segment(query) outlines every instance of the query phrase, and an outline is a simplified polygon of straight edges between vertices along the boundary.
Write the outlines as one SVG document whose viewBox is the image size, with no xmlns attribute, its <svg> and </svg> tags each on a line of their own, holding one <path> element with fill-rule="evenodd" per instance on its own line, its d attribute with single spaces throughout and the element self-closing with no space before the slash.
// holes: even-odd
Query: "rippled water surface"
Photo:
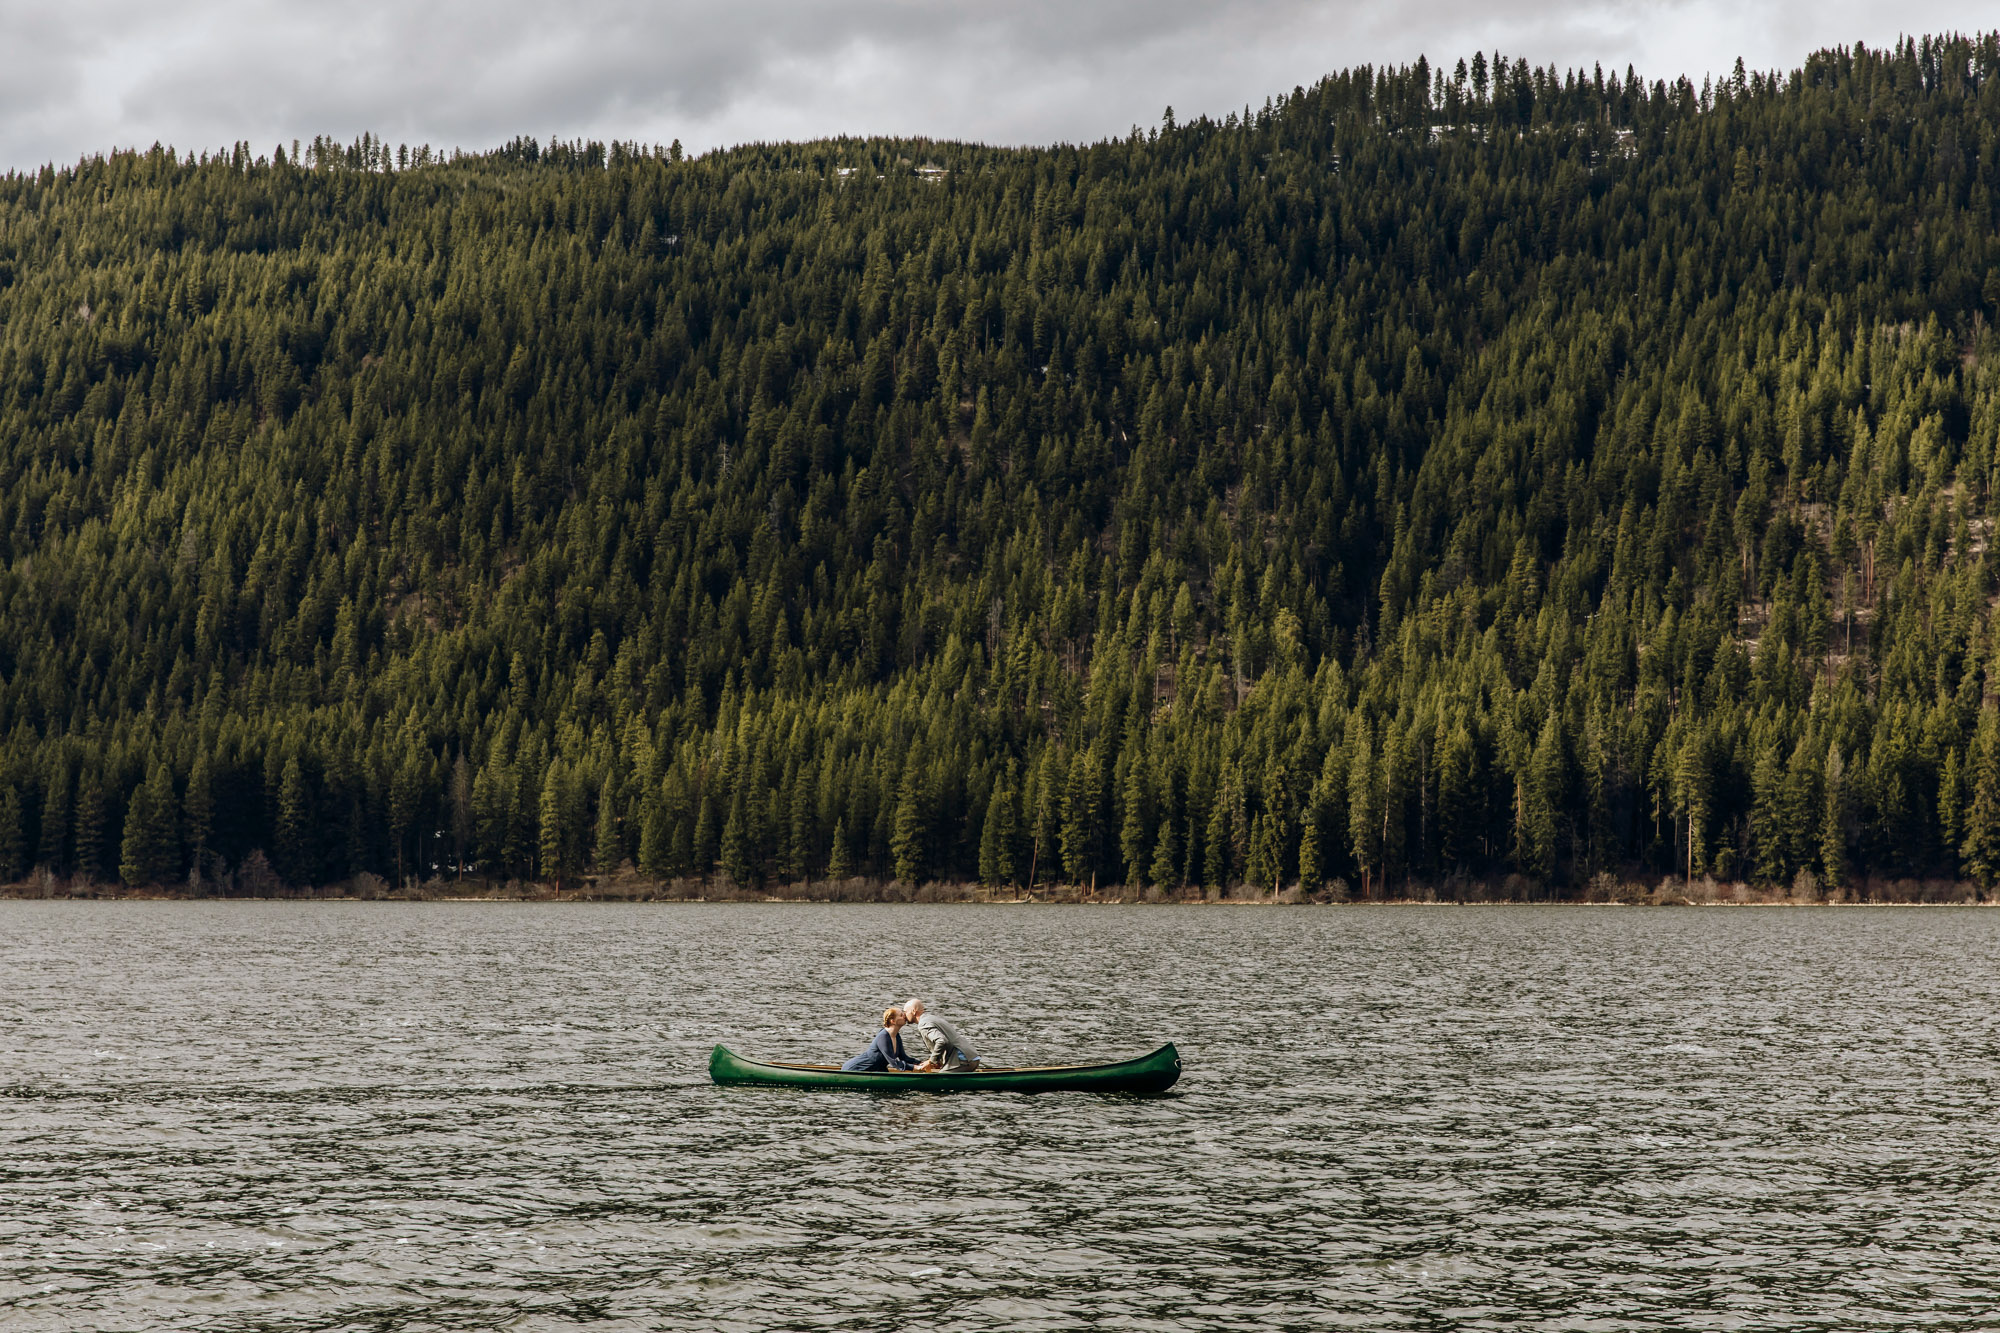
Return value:
<svg viewBox="0 0 2000 1333">
<path fill-rule="evenodd" d="M 0 905 L 0 1326 L 9 1329 L 1289 1329 L 1991 1328 L 2000 1323 L 1997 914 L 1978 911 L 707 906 L 12 903 Z M 704 1066 L 713 1041 L 762 1056 L 839 1056 L 861 1047 L 882 1002 L 924 993 L 993 1056 L 1034 1061 L 1120 1056 L 1176 1040 L 1189 1072 L 1165 1098 L 895 1096 L 712 1087 Z"/>
</svg>

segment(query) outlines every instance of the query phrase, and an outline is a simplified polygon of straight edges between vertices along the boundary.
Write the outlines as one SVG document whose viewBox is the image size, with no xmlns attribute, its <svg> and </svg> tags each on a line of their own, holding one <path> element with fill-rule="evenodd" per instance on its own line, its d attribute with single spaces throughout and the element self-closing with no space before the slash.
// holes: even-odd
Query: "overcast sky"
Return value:
<svg viewBox="0 0 2000 1333">
<path fill-rule="evenodd" d="M 1794 68 L 1809 50 L 1836 43 L 1888 44 L 1901 33 L 1939 32 L 1978 21 L 1979 0 L 1189 0 L 577 0 L 554 4 L 491 0 L 0 0 L 0 168 L 27 168 L 117 146 L 217 147 L 247 138 L 258 151 L 321 132 L 347 140 L 369 129 L 391 142 L 486 148 L 517 134 L 683 143 L 691 152 L 749 140 L 868 133 L 920 134 L 1007 143 L 1089 140 L 1157 122 L 1163 108 L 1218 115 L 1351 64 L 1455 59 L 1478 48 L 1526 56 L 1534 64 L 1637 66 L 1651 77 L 1726 71 L 1738 54 L 1756 68 Z"/>
</svg>

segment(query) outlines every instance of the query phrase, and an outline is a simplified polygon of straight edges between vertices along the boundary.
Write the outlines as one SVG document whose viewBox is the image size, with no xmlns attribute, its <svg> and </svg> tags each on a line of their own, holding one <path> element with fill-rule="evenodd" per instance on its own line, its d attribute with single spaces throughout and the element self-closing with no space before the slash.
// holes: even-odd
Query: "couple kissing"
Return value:
<svg viewBox="0 0 2000 1333">
<path fill-rule="evenodd" d="M 923 1001 L 913 997 L 900 1006 L 883 1010 L 881 1025 L 868 1048 L 843 1063 L 842 1070 L 850 1072 L 964 1072 L 978 1068 L 980 1059 L 954 1025 L 941 1015 L 929 1012 Z M 911 1061 L 902 1044 L 902 1028 L 913 1024 L 928 1053 L 922 1064 Z"/>
</svg>

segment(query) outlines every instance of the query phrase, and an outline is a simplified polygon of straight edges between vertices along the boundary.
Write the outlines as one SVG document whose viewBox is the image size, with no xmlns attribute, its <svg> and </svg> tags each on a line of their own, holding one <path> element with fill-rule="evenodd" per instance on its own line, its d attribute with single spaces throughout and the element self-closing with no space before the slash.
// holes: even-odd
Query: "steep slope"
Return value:
<svg viewBox="0 0 2000 1333">
<path fill-rule="evenodd" d="M 2000 302 L 2000 41 L 1991 35 L 1819 53 L 1788 76 L 1739 74 L 1710 89 L 1493 62 L 1346 72 L 1251 111 L 1081 147 L 1005 151 L 933 142 L 831 141 L 711 155 L 521 141 L 481 158 L 327 144 L 265 158 L 127 152 L 0 183 L 0 869 L 210 880 L 261 849 L 294 884 L 375 873 L 574 877 L 630 858 L 652 875 L 724 872 L 741 882 L 842 873 L 1227 884 L 1519 873 L 1567 892 L 1605 868 L 1764 877 L 2000 873 L 2000 719 L 1993 706 L 1994 305 Z"/>
</svg>

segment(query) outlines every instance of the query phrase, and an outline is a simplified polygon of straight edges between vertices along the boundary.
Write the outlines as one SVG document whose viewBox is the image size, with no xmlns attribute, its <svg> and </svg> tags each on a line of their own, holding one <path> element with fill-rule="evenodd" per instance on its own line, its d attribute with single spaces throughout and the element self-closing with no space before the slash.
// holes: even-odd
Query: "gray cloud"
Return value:
<svg viewBox="0 0 2000 1333">
<path fill-rule="evenodd" d="M 1792 67 L 1814 47 L 1964 26 L 1964 5 L 1932 0 L 1403 0 L 996 0 L 742 0 L 722 6 L 678 0 L 576 0 L 558 9 L 519 0 L 320 0 L 67 0 L 0 0 L 0 167 L 26 168 L 116 146 L 218 147 L 245 138 L 262 151 L 293 138 L 373 131 L 392 141 L 484 148 L 519 133 L 665 141 L 677 137 L 692 150 L 751 140 L 866 133 L 924 134 L 1006 143 L 1087 140 L 1155 121 L 1168 103 L 1183 116 L 1242 107 L 1346 65 L 1457 57 L 1498 48 L 1542 64 L 1636 66 L 1655 77 L 1726 70 L 1739 54 L 1754 67 Z"/>
</svg>

